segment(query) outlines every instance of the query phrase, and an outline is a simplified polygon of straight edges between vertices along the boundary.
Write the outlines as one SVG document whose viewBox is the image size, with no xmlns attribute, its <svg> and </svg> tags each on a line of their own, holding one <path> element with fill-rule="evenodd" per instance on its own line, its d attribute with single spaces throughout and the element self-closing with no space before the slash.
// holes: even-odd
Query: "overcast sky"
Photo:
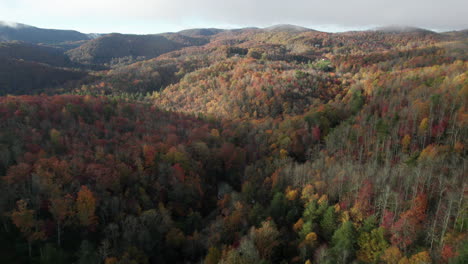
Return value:
<svg viewBox="0 0 468 264">
<path fill-rule="evenodd" d="M 211 27 L 230 28 L 254 26 L 261 27 L 277 24 L 295 24 L 326 31 L 343 31 L 357 29 L 365 29 L 388 25 L 401 25 L 416 26 L 440 31 L 464 29 L 468 28 L 468 0 L 303 0 L 0 0 L 0 20 L 23 23 L 46 28 L 73 29 L 88 33 L 94 32 L 99 33 L 113 32 L 132 33 L 158 33 L 200 27 Z"/>
</svg>

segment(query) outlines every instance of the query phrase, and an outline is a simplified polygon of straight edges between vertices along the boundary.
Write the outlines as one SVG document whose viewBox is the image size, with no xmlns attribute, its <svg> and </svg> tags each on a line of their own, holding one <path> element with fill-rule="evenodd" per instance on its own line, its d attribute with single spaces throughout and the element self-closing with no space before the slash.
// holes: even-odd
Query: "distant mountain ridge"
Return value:
<svg viewBox="0 0 468 264">
<path fill-rule="evenodd" d="M 209 42 L 207 39 L 174 33 L 168 33 L 153 35 L 134 35 L 113 33 L 99 37 L 89 41 L 77 48 L 70 50 L 67 53 L 72 60 L 76 62 L 88 64 L 104 64 L 109 63 L 114 59 L 128 57 L 131 59 L 140 57 L 143 59 L 148 59 L 153 58 L 165 53 L 183 48 L 183 47 L 204 45 Z"/>
<path fill-rule="evenodd" d="M 34 43 L 55 44 L 63 42 L 69 42 L 95 39 L 110 34 L 103 34 L 93 33 L 87 34 L 74 30 L 68 30 L 46 29 L 24 24 L 11 22 L 0 21 L 0 41 L 9 41 L 16 40 Z M 272 32 L 281 32 L 298 33 L 312 31 L 318 31 L 313 29 L 301 26 L 290 24 L 279 24 L 262 28 L 254 27 L 250 27 L 235 29 L 207 28 L 198 28 L 188 29 L 168 34 L 177 34 L 194 37 L 209 37 L 223 32 L 230 31 L 236 32 L 241 30 L 254 29 L 262 30 Z M 406 33 L 419 32 L 436 33 L 433 31 L 418 27 L 399 25 L 391 25 L 374 28 L 370 30 L 391 33 Z M 151 35 L 160 35 L 167 34 L 169 33 L 157 33 Z M 136 34 L 124 34 L 127 35 L 138 35 Z M 452 31 L 456 32 L 460 31 Z"/>
<path fill-rule="evenodd" d="M 198 28 L 194 29 L 190 29 L 179 31 L 178 33 L 183 35 L 192 36 L 210 36 L 215 35 L 224 31 L 225 31 L 224 29 L 212 28 Z"/>
<path fill-rule="evenodd" d="M 278 24 L 280 25 L 275 25 L 268 27 L 264 28 L 264 30 L 274 32 L 287 32 L 296 33 L 312 31 L 317 31 L 312 29 L 300 26 L 288 24 Z"/>
<path fill-rule="evenodd" d="M 45 29 L 18 23 L 14 23 L 0 22 L 0 41 L 10 41 L 15 40 L 33 43 L 54 44 L 65 42 L 85 40 L 92 38 L 92 36 L 77 31 L 71 30 L 67 30 Z"/>
<path fill-rule="evenodd" d="M 459 41 L 448 46 L 451 53 L 450 58 L 465 58 L 463 51 L 467 49 L 463 42 L 467 35 L 468 30 L 440 33 L 414 27 L 394 26 L 361 31 L 352 31 L 340 33 L 329 33 L 295 25 L 283 24 L 262 28 L 251 27 L 234 29 L 204 28 L 187 29 L 174 33 L 167 33 L 143 35 L 114 33 L 110 34 L 85 34 L 70 30 L 43 29 L 22 24 L 0 22 L 0 90 L 16 94 L 43 91 L 47 89 L 63 89 L 68 80 L 79 80 L 88 85 L 84 89 L 94 93 L 99 90 L 105 93 L 119 92 L 126 93 L 159 91 L 172 84 L 179 82 L 183 76 L 223 60 L 248 58 L 276 62 L 310 64 L 317 68 L 331 70 L 327 64 L 317 66 L 312 63 L 330 60 L 355 53 L 372 53 L 376 62 L 389 60 L 388 53 L 396 44 L 411 47 L 422 47 L 443 41 Z M 362 57 L 354 56 L 359 65 L 366 65 Z M 91 70 L 98 74 L 86 75 Z M 25 80 L 36 80 L 29 83 Z M 350 65 L 357 64 L 351 61 Z"/>
</svg>

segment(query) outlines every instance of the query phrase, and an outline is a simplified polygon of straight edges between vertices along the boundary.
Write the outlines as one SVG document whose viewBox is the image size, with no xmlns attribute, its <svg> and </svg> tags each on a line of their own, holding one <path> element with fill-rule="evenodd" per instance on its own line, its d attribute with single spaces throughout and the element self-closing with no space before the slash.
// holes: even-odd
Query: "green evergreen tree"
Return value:
<svg viewBox="0 0 468 264">
<path fill-rule="evenodd" d="M 354 227 L 352 222 L 348 221 L 341 225 L 339 229 L 337 229 L 333 235 L 332 240 L 332 246 L 331 250 L 334 257 L 337 263 L 348 263 L 354 258 L 357 238 L 356 231 Z"/>
<path fill-rule="evenodd" d="M 274 219 L 276 223 L 283 223 L 283 221 L 287 213 L 287 201 L 283 193 L 281 192 L 277 192 L 274 196 L 269 208 L 270 214 Z"/>
<path fill-rule="evenodd" d="M 335 211 L 335 208 L 331 205 L 325 212 L 320 223 L 322 234 L 327 240 L 331 239 L 333 234 L 337 228 L 337 219 Z"/>
</svg>

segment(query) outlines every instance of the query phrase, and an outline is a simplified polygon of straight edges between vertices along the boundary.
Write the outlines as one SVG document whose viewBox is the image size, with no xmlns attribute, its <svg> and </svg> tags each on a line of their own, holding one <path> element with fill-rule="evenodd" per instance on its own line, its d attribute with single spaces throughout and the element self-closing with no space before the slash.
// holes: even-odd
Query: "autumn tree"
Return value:
<svg viewBox="0 0 468 264">
<path fill-rule="evenodd" d="M 365 232 L 360 235 L 358 239 L 358 243 L 359 249 L 356 254 L 358 259 L 364 262 L 369 263 L 375 263 L 383 252 L 389 245 L 384 237 L 384 231 L 382 227 L 371 230 L 371 232 Z"/>
<path fill-rule="evenodd" d="M 398 264 L 398 263 L 403 256 L 403 254 L 398 247 L 392 246 L 390 247 L 389 247 L 385 250 L 384 251 L 380 257 L 380 260 L 387 264 Z"/>
<path fill-rule="evenodd" d="M 206 256 L 204 260 L 204 263 L 209 264 L 216 264 L 220 261 L 221 257 L 221 251 L 218 249 L 214 247 L 210 247 Z"/>
<path fill-rule="evenodd" d="M 81 225 L 85 227 L 92 227 L 97 223 L 97 219 L 95 215 L 96 205 L 96 199 L 93 194 L 88 188 L 87 186 L 82 186 L 77 196 L 76 203 L 77 215 Z"/>
<path fill-rule="evenodd" d="M 71 223 L 71 220 L 75 213 L 73 206 L 73 199 L 70 194 L 64 197 L 54 198 L 50 200 L 50 205 L 49 210 L 53 216 L 56 222 L 57 228 L 57 244 L 60 248 L 61 244 L 61 234 L 63 226 Z"/>
<path fill-rule="evenodd" d="M 30 258 L 32 255 L 32 243 L 35 241 L 43 240 L 46 238 L 44 232 L 38 228 L 40 228 L 40 223 L 37 219 L 34 210 L 27 208 L 28 204 L 26 200 L 19 200 L 17 203 L 17 208 L 11 214 L 11 218 L 16 227 L 18 228 L 25 237 L 28 242 L 28 248 Z"/>
<path fill-rule="evenodd" d="M 279 245 L 278 239 L 279 235 L 279 231 L 276 229 L 276 225 L 271 221 L 263 221 L 261 228 L 252 228 L 249 233 L 249 237 L 253 242 L 258 251 L 261 258 L 266 259 L 270 259 L 273 253 L 275 248 Z"/>
<path fill-rule="evenodd" d="M 426 218 L 427 199 L 425 194 L 419 194 L 413 201 L 410 209 L 404 212 L 400 215 L 400 219 L 393 225 L 392 230 L 392 235 L 391 240 L 393 245 L 400 247 L 401 249 L 405 249 L 413 243 L 422 227 L 423 222 Z"/>
</svg>

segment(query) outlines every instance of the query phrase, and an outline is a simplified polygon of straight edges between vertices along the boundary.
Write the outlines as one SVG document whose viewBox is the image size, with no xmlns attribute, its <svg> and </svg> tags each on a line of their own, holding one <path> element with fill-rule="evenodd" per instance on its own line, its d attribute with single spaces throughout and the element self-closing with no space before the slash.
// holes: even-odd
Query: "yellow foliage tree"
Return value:
<svg viewBox="0 0 468 264">
<path fill-rule="evenodd" d="M 317 240 L 317 238 L 318 238 L 316 233 L 314 232 L 310 232 L 310 233 L 306 235 L 305 240 L 306 243 L 310 246 L 314 246 Z"/>
<path fill-rule="evenodd" d="M 409 259 L 406 257 L 401 258 L 398 262 L 398 264 L 410 264 Z"/>
<path fill-rule="evenodd" d="M 428 252 L 427 251 L 424 251 L 420 252 L 411 256 L 409 260 L 409 264 L 431 264 L 432 262 L 431 258 Z"/>
<path fill-rule="evenodd" d="M 418 159 L 420 161 L 430 161 L 436 158 L 436 157 L 438 153 L 438 147 L 432 144 L 430 145 L 429 145 L 425 148 L 422 151 Z"/>
<path fill-rule="evenodd" d="M 380 260 L 387 264 L 398 264 L 400 259 L 402 259 L 403 255 L 399 248 L 394 246 L 387 248 L 383 253 L 380 258 Z"/>
<path fill-rule="evenodd" d="M 212 136 L 217 138 L 220 137 L 220 134 L 218 130 L 216 129 L 212 129 L 210 133 L 211 135 Z"/>
<path fill-rule="evenodd" d="M 307 203 L 315 199 L 314 194 L 315 196 L 315 191 L 313 186 L 311 184 L 307 184 L 302 190 L 301 199 L 304 200 L 305 203 Z"/>
<path fill-rule="evenodd" d="M 118 259 L 114 257 L 110 257 L 106 258 L 104 263 L 107 264 L 116 264 L 118 263 Z"/>
<path fill-rule="evenodd" d="M 403 137 L 403 138 L 401 142 L 402 146 L 402 151 L 406 153 L 408 151 L 410 143 L 411 143 L 411 136 L 407 134 Z"/>
<path fill-rule="evenodd" d="M 318 204 L 328 203 L 328 197 L 325 193 L 324 195 L 322 195 L 318 201 Z"/>
<path fill-rule="evenodd" d="M 286 191 L 286 198 L 291 201 L 293 201 L 297 199 L 298 195 L 298 190 L 294 189 L 291 189 L 289 186 Z"/>
<path fill-rule="evenodd" d="M 288 151 L 284 149 L 281 149 L 280 152 L 280 156 L 282 159 L 287 158 L 288 154 Z"/>
<path fill-rule="evenodd" d="M 373 263 L 377 261 L 379 257 L 385 249 L 390 245 L 385 241 L 384 236 L 384 230 L 381 228 L 375 228 L 370 233 L 366 232 L 361 234 L 358 239 L 358 244 L 360 248 L 357 253 L 357 258 L 362 261 L 368 263 Z"/>
<path fill-rule="evenodd" d="M 300 218 L 293 226 L 293 230 L 297 232 L 301 230 L 304 224 L 304 222 L 302 218 Z"/>
<path fill-rule="evenodd" d="M 426 133 L 428 126 L 428 118 L 424 118 L 420 123 L 419 128 L 418 126 L 418 131 L 419 135 L 424 135 Z"/>
</svg>

